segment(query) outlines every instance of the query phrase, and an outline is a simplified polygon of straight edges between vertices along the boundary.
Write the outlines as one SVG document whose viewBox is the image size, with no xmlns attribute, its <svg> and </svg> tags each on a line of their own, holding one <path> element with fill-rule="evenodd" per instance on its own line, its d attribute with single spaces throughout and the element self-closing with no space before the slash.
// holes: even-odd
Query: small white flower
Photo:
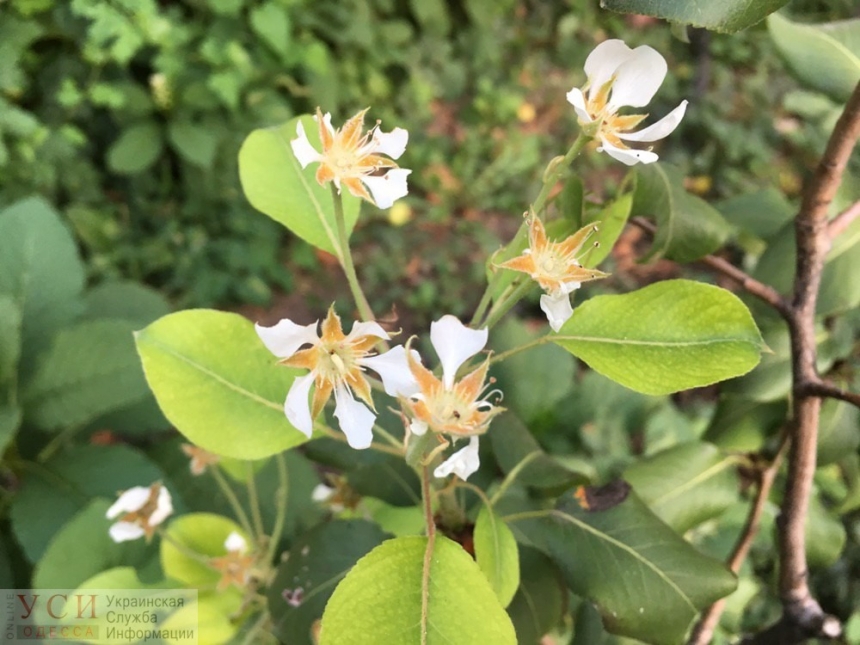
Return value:
<svg viewBox="0 0 860 645">
<path fill-rule="evenodd" d="M 121 542 L 138 539 L 145 536 L 149 540 L 155 532 L 155 527 L 163 522 L 173 511 L 171 496 L 165 487 L 159 483 L 155 483 L 148 487 L 134 487 L 122 493 L 117 500 L 108 510 L 105 516 L 109 519 L 115 519 L 120 516 L 119 520 L 110 526 L 109 533 L 114 542 Z"/>
<path fill-rule="evenodd" d="M 574 106 L 582 126 L 597 121 L 601 122 L 598 136 L 602 144 L 601 150 L 625 164 L 653 163 L 659 156 L 649 150 L 630 149 L 623 141 L 652 142 L 664 138 L 674 131 L 684 116 L 687 104 L 686 99 L 667 115 L 652 125 L 636 132 L 630 132 L 648 115 L 618 115 L 618 110 L 623 107 L 644 107 L 650 102 L 662 83 L 667 73 L 667 65 L 664 57 L 651 47 L 643 46 L 631 50 L 622 40 L 612 39 L 599 44 L 588 57 L 584 66 L 588 82 L 583 89 L 573 88 L 567 95 L 567 100 Z"/>
<path fill-rule="evenodd" d="M 236 531 L 231 531 L 224 543 L 225 555 L 209 559 L 209 565 L 221 575 L 216 587 L 217 591 L 223 591 L 233 585 L 241 589 L 246 588 L 252 576 L 255 562 L 255 555 L 248 553 L 248 544 L 245 538 Z"/>
<path fill-rule="evenodd" d="M 347 121 L 341 129 L 335 130 L 331 124 L 331 114 L 323 114 L 318 107 L 315 117 L 323 150 L 318 152 L 310 143 L 301 121 L 297 125 L 297 138 L 290 142 L 294 153 L 303 169 L 312 162 L 320 163 L 315 176 L 321 186 L 332 180 L 340 192 L 342 184 L 354 195 L 375 204 L 382 209 L 390 208 L 396 200 L 408 194 L 407 177 L 412 170 L 399 168 L 393 160 L 398 159 L 405 150 L 408 139 L 408 131 L 399 127 L 388 133 L 382 132 L 377 125 L 362 134 L 364 118 L 367 108 Z"/>
<path fill-rule="evenodd" d="M 389 340 L 389 334 L 376 322 L 355 322 L 349 334 L 345 336 L 339 319 L 332 306 L 321 326 L 321 334 L 317 335 L 317 323 L 305 326 L 298 325 L 285 318 L 273 327 L 256 326 L 256 331 L 267 348 L 287 366 L 308 369 L 310 373 L 295 379 L 286 397 L 284 408 L 286 416 L 291 424 L 310 438 L 313 430 L 313 421 L 333 394 L 335 401 L 335 416 L 350 445 L 358 450 L 369 447 L 372 441 L 372 429 L 376 416 L 370 386 L 363 373 L 367 367 L 380 374 L 386 393 L 392 396 L 408 396 L 418 389 L 411 375 L 404 348 L 398 345 L 382 355 L 373 355 L 372 350 L 379 340 Z M 311 404 L 309 398 L 312 385 L 314 390 Z M 305 345 L 311 345 L 305 349 L 299 349 Z"/>
<path fill-rule="evenodd" d="M 227 552 L 243 554 L 247 551 L 247 542 L 244 537 L 234 531 L 228 535 L 225 541 L 224 546 Z"/>
<path fill-rule="evenodd" d="M 456 452 L 434 470 L 434 476 L 438 478 L 444 478 L 453 473 L 457 475 L 461 479 L 465 480 L 472 474 L 477 471 L 480 465 L 479 456 L 479 438 L 476 436 L 472 436 L 469 441 L 468 445 Z"/>
</svg>

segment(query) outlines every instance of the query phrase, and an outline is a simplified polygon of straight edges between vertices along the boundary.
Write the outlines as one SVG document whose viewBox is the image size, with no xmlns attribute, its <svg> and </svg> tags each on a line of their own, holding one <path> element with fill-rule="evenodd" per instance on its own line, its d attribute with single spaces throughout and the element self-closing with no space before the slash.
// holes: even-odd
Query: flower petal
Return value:
<svg viewBox="0 0 860 645">
<path fill-rule="evenodd" d="M 386 209 L 391 207 L 397 199 L 404 197 L 408 194 L 407 177 L 412 171 L 408 169 L 400 168 L 393 168 L 381 176 L 363 176 L 361 180 L 369 190 L 377 207 L 381 209 Z"/>
<path fill-rule="evenodd" d="M 664 117 L 653 124 L 639 131 L 627 133 L 617 132 L 616 135 L 621 139 L 640 142 L 652 142 L 666 137 L 677 128 L 685 113 L 688 101 L 684 100 L 677 107 Z"/>
<path fill-rule="evenodd" d="M 242 537 L 238 532 L 233 531 L 228 536 L 224 544 L 226 551 L 231 552 L 245 553 L 247 550 L 247 543 L 244 537 Z"/>
<path fill-rule="evenodd" d="M 335 389 L 335 399 L 336 403 L 334 415 L 338 420 L 341 429 L 346 436 L 349 445 L 355 449 L 366 449 L 372 444 L 372 429 L 376 416 L 366 407 L 355 399 L 347 388 L 343 385 L 338 385 Z"/>
<path fill-rule="evenodd" d="M 304 344 L 316 345 L 319 339 L 317 333 L 317 322 L 304 326 L 298 325 L 287 319 L 283 319 L 271 327 L 265 327 L 255 323 L 255 329 L 258 335 L 269 351 L 279 358 L 287 358 L 293 355 Z"/>
<path fill-rule="evenodd" d="M 393 159 L 397 159 L 404 153 L 408 140 L 408 131 L 402 128 L 397 127 L 389 133 L 385 133 L 378 129 L 374 130 L 372 141 L 374 145 L 374 152 L 385 154 Z"/>
<path fill-rule="evenodd" d="M 311 500 L 318 502 L 323 502 L 327 500 L 332 496 L 335 491 L 335 489 L 331 487 L 324 484 L 320 483 L 313 490 L 311 496 Z"/>
<path fill-rule="evenodd" d="M 439 320 L 431 323 L 430 332 L 431 342 L 442 364 L 443 380 L 446 389 L 452 389 L 458 371 L 462 364 L 468 359 L 483 349 L 488 339 L 488 329 L 475 330 L 466 326 L 453 315 L 445 315 Z"/>
<path fill-rule="evenodd" d="M 566 97 L 568 101 L 574 108 L 580 120 L 585 123 L 591 122 L 592 119 L 586 108 L 585 98 L 582 91 L 578 88 L 575 87 L 567 93 Z"/>
<path fill-rule="evenodd" d="M 466 447 L 456 452 L 433 471 L 436 478 L 443 478 L 453 473 L 465 481 L 472 474 L 477 471 L 480 465 L 479 456 L 479 440 L 477 436 L 473 436 Z"/>
<path fill-rule="evenodd" d="M 581 282 L 575 281 L 571 281 L 569 282 L 565 282 L 561 283 L 561 291 L 565 294 L 569 294 L 581 287 Z"/>
<path fill-rule="evenodd" d="M 589 96 L 600 89 L 605 83 L 609 81 L 618 68 L 632 56 L 633 52 L 621 39 L 609 39 L 597 45 L 587 58 L 584 67 L 589 85 Z"/>
<path fill-rule="evenodd" d="M 667 63 L 661 54 L 649 46 L 640 46 L 633 50 L 631 56 L 616 69 L 616 75 L 608 105 L 609 110 L 613 112 L 622 106 L 641 107 L 646 106 L 657 92 L 667 73 Z"/>
<path fill-rule="evenodd" d="M 167 488 L 161 485 L 158 494 L 156 508 L 149 518 L 148 523 L 152 527 L 160 524 L 173 513 L 172 499 Z"/>
<path fill-rule="evenodd" d="M 354 322 L 350 332 L 346 338 L 350 340 L 355 340 L 365 336 L 374 336 L 384 340 L 390 339 L 389 334 L 377 322 L 373 321 L 365 322 L 357 321 Z"/>
<path fill-rule="evenodd" d="M 143 528 L 137 524 L 126 522 L 117 522 L 110 526 L 109 530 L 109 534 L 112 540 L 118 543 L 138 539 L 144 536 L 145 532 Z"/>
<path fill-rule="evenodd" d="M 427 431 L 429 427 L 427 423 L 419 420 L 413 420 L 410 424 L 409 428 L 412 434 L 418 436 L 423 436 Z"/>
<path fill-rule="evenodd" d="M 136 486 L 124 491 L 109 509 L 106 513 L 106 518 L 112 519 L 124 513 L 130 513 L 138 511 L 145 505 L 149 498 L 150 494 L 150 488 L 146 487 Z"/>
<path fill-rule="evenodd" d="M 397 345 L 385 353 L 375 356 L 360 359 L 358 363 L 371 369 L 379 374 L 382 380 L 386 393 L 392 396 L 410 396 L 420 391 L 418 383 L 411 371 L 407 361 L 405 347 Z M 411 354 L 415 361 L 420 362 L 420 355 L 413 349 Z"/>
<path fill-rule="evenodd" d="M 311 414 L 309 400 L 308 400 L 310 388 L 314 381 L 315 374 L 312 372 L 304 376 L 295 378 L 286 398 L 284 408 L 287 419 L 294 427 L 310 438 L 313 430 L 313 420 Z"/>
<path fill-rule="evenodd" d="M 605 152 L 615 159 L 629 166 L 633 166 L 637 163 L 652 163 L 658 160 L 658 155 L 650 151 L 624 148 L 619 148 L 607 142 L 605 139 L 601 138 L 602 142 L 602 146 L 597 150 Z"/>
<path fill-rule="evenodd" d="M 291 147 L 295 156 L 303 169 L 311 163 L 321 161 L 322 155 L 310 144 L 305 131 L 302 122 L 298 120 L 297 125 L 297 133 L 298 137 L 290 142 Z"/>
<path fill-rule="evenodd" d="M 573 309 L 570 303 L 569 295 L 565 293 L 561 293 L 557 295 L 544 294 L 540 297 L 540 306 L 546 315 L 551 328 L 557 332 L 572 315 Z"/>
</svg>

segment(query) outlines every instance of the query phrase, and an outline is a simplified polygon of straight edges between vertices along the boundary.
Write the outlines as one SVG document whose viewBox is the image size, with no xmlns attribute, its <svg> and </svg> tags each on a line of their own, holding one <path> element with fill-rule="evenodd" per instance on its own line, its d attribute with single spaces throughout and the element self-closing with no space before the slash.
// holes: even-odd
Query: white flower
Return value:
<svg viewBox="0 0 860 645">
<path fill-rule="evenodd" d="M 466 447 L 456 452 L 444 462 L 434 470 L 434 476 L 438 478 L 443 478 L 453 473 L 457 475 L 461 479 L 465 480 L 472 474 L 477 471 L 480 465 L 479 458 L 479 437 L 473 436 Z"/>
<path fill-rule="evenodd" d="M 631 49 L 621 40 L 606 40 L 597 46 L 588 57 L 585 64 L 587 83 L 583 89 L 573 88 L 567 95 L 567 100 L 575 107 L 580 124 L 584 126 L 595 121 L 601 121 L 598 136 L 602 144 L 601 150 L 627 165 L 639 163 L 652 163 L 659 157 L 649 150 L 639 150 L 628 148 L 624 141 L 651 142 L 664 138 L 676 129 L 684 115 L 687 104 L 686 99 L 667 115 L 652 125 L 636 132 L 629 132 L 648 115 L 617 115 L 620 107 L 644 107 L 650 102 L 662 83 L 667 73 L 667 65 L 664 57 L 651 47 L 643 46 Z"/>
<path fill-rule="evenodd" d="M 284 408 L 286 416 L 291 424 L 310 438 L 313 428 L 313 421 L 333 394 L 335 399 L 335 416 L 350 445 L 358 450 L 369 447 L 372 441 L 372 427 L 376 418 L 369 384 L 364 375 L 365 368 L 369 368 L 378 373 L 382 380 L 386 393 L 392 396 L 407 396 L 418 390 L 407 363 L 405 349 L 398 345 L 382 355 L 373 355 L 371 351 L 378 342 L 391 338 L 377 322 L 355 322 L 349 334 L 343 334 L 340 320 L 332 306 L 321 326 L 321 334 L 317 335 L 317 323 L 305 326 L 298 325 L 285 318 L 273 327 L 256 326 L 256 331 L 267 348 L 287 366 L 308 369 L 310 373 L 295 379 L 286 397 Z M 311 404 L 309 399 L 311 386 L 315 386 Z M 305 345 L 311 345 L 305 349 L 299 349 Z M 356 395 L 364 404 L 355 399 Z"/>
<path fill-rule="evenodd" d="M 390 208 L 395 201 L 408 193 L 407 178 L 411 170 L 400 168 L 393 160 L 403 155 L 408 139 L 408 131 L 399 127 L 388 133 L 381 132 L 377 124 L 366 133 L 362 133 L 366 109 L 349 119 L 340 130 L 335 130 L 331 124 L 331 114 L 322 114 L 318 107 L 314 118 L 317 122 L 322 151 L 317 151 L 311 144 L 300 120 L 297 125 L 297 138 L 290 142 L 295 156 L 303 168 L 314 162 L 320 163 L 315 176 L 321 186 L 332 180 L 340 192 L 342 184 L 354 195 L 375 204 L 382 209 Z"/>
<path fill-rule="evenodd" d="M 154 483 L 148 487 L 134 487 L 122 493 L 117 500 L 108 510 L 105 516 L 109 519 L 114 519 L 121 515 L 120 519 L 110 527 L 109 534 L 115 542 L 134 540 L 145 536 L 148 540 L 154 535 L 155 527 L 163 522 L 173 511 L 171 497 L 167 489 L 159 483 Z"/>
<path fill-rule="evenodd" d="M 227 552 L 243 554 L 247 551 L 247 542 L 244 537 L 234 531 L 228 535 L 225 541 L 224 546 Z"/>
<path fill-rule="evenodd" d="M 224 591 L 232 585 L 244 590 L 251 578 L 255 561 L 255 556 L 248 553 L 248 545 L 246 539 L 236 531 L 232 531 L 224 541 L 225 555 L 209 559 L 209 565 L 221 575 L 216 587 L 217 591 Z"/>
</svg>

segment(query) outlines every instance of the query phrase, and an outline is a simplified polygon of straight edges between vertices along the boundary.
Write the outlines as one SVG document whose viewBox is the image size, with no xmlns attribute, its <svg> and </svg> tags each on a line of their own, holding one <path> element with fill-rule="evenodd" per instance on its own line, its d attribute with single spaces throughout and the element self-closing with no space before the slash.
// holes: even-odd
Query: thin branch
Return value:
<svg viewBox="0 0 860 645">
<path fill-rule="evenodd" d="M 834 240 L 846 230 L 860 215 L 860 200 L 858 200 L 830 221 L 828 225 L 828 234 L 831 240 Z"/>
<path fill-rule="evenodd" d="M 849 392 L 824 381 L 818 380 L 813 382 L 804 384 L 802 390 L 807 396 L 812 396 L 824 398 L 830 398 L 842 400 L 860 408 L 860 393 Z"/>
<path fill-rule="evenodd" d="M 784 457 L 788 444 L 788 433 L 783 433 L 782 439 L 777 454 L 769 465 L 758 472 L 758 485 L 756 495 L 747 517 L 745 525 L 739 537 L 727 562 L 727 566 L 733 573 L 737 574 L 747 557 L 760 527 L 761 518 L 766 507 L 771 490 Z M 714 631 L 725 608 L 726 598 L 715 603 L 705 611 L 693 631 L 688 641 L 688 645 L 707 645 L 711 641 Z"/>
<path fill-rule="evenodd" d="M 703 264 L 738 283 L 744 290 L 760 299 L 774 308 L 785 317 L 790 316 L 790 306 L 783 296 L 772 287 L 756 280 L 751 276 L 722 258 L 712 255 L 708 255 L 698 260 Z M 657 229 L 652 223 L 642 217 L 635 217 L 630 220 L 632 224 L 654 236 Z"/>
</svg>

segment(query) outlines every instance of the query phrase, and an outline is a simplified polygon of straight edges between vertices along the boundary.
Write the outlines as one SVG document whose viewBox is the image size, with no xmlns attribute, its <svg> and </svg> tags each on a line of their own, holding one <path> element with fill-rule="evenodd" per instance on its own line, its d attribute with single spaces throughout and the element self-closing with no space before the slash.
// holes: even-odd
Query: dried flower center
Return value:
<svg viewBox="0 0 860 645">
<path fill-rule="evenodd" d="M 324 343 L 320 345 L 317 366 L 318 373 L 322 379 L 334 384 L 346 380 L 350 380 L 350 375 L 354 378 L 361 369 L 356 361 L 365 356 L 368 352 L 357 352 L 351 344 L 342 342 L 328 344 Z"/>
</svg>

